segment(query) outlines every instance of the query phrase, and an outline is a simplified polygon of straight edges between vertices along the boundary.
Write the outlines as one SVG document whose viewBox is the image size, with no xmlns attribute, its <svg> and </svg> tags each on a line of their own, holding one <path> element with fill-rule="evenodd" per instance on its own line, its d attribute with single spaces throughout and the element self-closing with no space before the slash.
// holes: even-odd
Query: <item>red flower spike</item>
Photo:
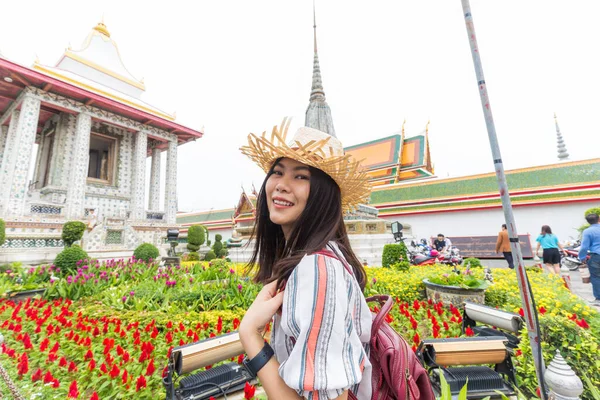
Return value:
<svg viewBox="0 0 600 400">
<path fill-rule="evenodd" d="M 415 333 L 414 337 L 413 335 L 413 342 L 417 345 L 421 344 L 420 343 L 420 337 L 418 333 Z"/>
<path fill-rule="evenodd" d="M 242 354 L 240 354 L 237 359 L 237 363 L 241 365 L 243 363 L 244 355 Z"/>
<path fill-rule="evenodd" d="M 127 383 L 128 379 L 128 375 L 127 370 L 124 370 L 122 376 L 122 383 L 125 384 Z"/>
<path fill-rule="evenodd" d="M 136 392 L 137 392 L 143 388 L 144 388 L 148 385 L 147 384 L 145 377 L 142 375 L 140 375 L 137 380 L 136 385 Z"/>
<path fill-rule="evenodd" d="M 60 386 L 60 382 L 56 379 L 54 379 L 52 383 L 52 387 L 54 388 L 58 388 Z"/>
<path fill-rule="evenodd" d="M 39 380 L 42 380 L 43 376 L 43 374 L 41 368 L 38 368 L 32 376 L 31 378 L 32 382 L 35 382 Z"/>
<path fill-rule="evenodd" d="M 146 372 L 146 376 L 151 376 L 155 371 L 154 361 L 155 360 L 151 359 L 147 367 Z"/>
<path fill-rule="evenodd" d="M 89 371 L 93 371 L 95 369 L 96 365 L 96 363 L 94 359 L 91 359 L 89 363 L 88 364 L 88 369 Z"/>
<path fill-rule="evenodd" d="M 43 378 L 44 385 L 45 384 L 47 384 L 53 382 L 54 378 L 51 373 L 50 371 L 47 371 Z"/>
<path fill-rule="evenodd" d="M 60 358 L 59 363 L 59 367 L 64 367 L 68 365 L 66 358 L 64 356 Z"/>
<path fill-rule="evenodd" d="M 99 398 L 97 392 L 93 392 L 92 396 L 91 396 L 90 400 L 99 400 Z"/>
<path fill-rule="evenodd" d="M 218 319 L 216 328 L 218 333 L 221 333 L 223 325 L 223 321 L 220 315 L 218 318 Z"/>
<path fill-rule="evenodd" d="M 251 385 L 247 382 L 246 383 L 244 389 L 244 399 L 250 400 L 251 398 L 252 400 L 255 394 L 255 390 L 256 390 L 255 386 Z"/>
<path fill-rule="evenodd" d="M 79 392 L 77 386 L 77 382 L 75 381 L 73 381 L 70 386 L 69 389 L 68 397 L 71 398 L 75 398 L 75 399 L 79 396 Z"/>
<path fill-rule="evenodd" d="M 539 308 L 539 313 L 543 315 L 547 312 L 547 309 L 546 308 L 542 306 L 542 307 Z"/>
<path fill-rule="evenodd" d="M 577 325 L 585 329 L 589 329 L 590 327 L 583 317 L 581 320 L 576 321 Z"/>
<path fill-rule="evenodd" d="M 109 375 L 110 375 L 110 377 L 114 379 L 115 378 L 119 376 L 120 376 L 120 370 L 116 364 L 115 363 L 112 368 Z"/>
<path fill-rule="evenodd" d="M 519 308 L 519 315 L 522 317 L 524 317 L 524 310 L 521 308 Z"/>
<path fill-rule="evenodd" d="M 470 328 L 472 327 L 467 327 L 465 330 L 465 334 L 470 337 L 473 336 L 474 336 L 474 331 Z"/>
<path fill-rule="evenodd" d="M 68 370 L 70 372 L 77 372 L 77 370 L 78 370 L 76 365 L 72 360 L 69 365 Z"/>
</svg>

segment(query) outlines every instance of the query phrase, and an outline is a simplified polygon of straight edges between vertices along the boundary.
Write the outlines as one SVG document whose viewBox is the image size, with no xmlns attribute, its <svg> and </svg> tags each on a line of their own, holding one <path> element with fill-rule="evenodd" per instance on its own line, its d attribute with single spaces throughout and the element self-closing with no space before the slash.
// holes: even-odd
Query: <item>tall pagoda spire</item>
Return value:
<svg viewBox="0 0 600 400">
<path fill-rule="evenodd" d="M 309 104 L 305 116 L 305 126 L 320 130 L 327 133 L 332 136 L 336 137 L 330 108 L 327 104 L 322 82 L 317 47 L 316 24 L 316 16 L 314 0 L 313 1 L 313 19 L 314 41 L 314 53 L 313 70 L 312 85 Z"/>
<path fill-rule="evenodd" d="M 568 160 L 569 156 L 568 152 L 567 151 L 566 146 L 561 133 L 559 127 L 557 120 L 557 116 L 555 112 L 554 115 L 557 137 L 557 141 L 558 157 L 560 161 L 567 160 Z"/>
</svg>

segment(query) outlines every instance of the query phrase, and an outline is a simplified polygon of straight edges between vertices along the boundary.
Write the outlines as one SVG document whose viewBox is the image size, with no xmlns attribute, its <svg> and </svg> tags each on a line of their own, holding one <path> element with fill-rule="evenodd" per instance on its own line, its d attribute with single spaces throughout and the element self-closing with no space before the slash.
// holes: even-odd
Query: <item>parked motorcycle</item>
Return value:
<svg viewBox="0 0 600 400">
<path fill-rule="evenodd" d="M 578 270 L 583 263 L 578 257 L 579 251 L 579 247 L 572 249 L 565 249 L 565 253 L 561 253 L 561 260 L 560 264 L 566 266 L 569 270 L 573 271 Z M 590 256 L 589 253 L 586 258 L 586 262 L 589 260 Z"/>
<path fill-rule="evenodd" d="M 448 252 L 440 255 L 438 258 L 438 263 L 448 265 L 454 266 L 461 265 L 464 259 L 460 255 L 459 250 L 456 246 L 451 246 Z"/>
</svg>

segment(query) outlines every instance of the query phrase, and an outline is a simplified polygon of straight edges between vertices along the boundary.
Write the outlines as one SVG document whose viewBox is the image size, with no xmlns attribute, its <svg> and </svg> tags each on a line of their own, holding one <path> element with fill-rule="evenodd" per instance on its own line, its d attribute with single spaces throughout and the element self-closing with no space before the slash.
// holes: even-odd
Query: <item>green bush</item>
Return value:
<svg viewBox="0 0 600 400">
<path fill-rule="evenodd" d="M 600 207 L 594 207 L 587 209 L 584 214 L 584 217 L 588 217 L 586 216 L 590 214 L 595 214 L 600 215 Z"/>
<path fill-rule="evenodd" d="M 201 225 L 194 225 L 189 227 L 187 239 L 188 243 L 187 245 L 187 249 L 193 252 L 195 252 L 199 250 L 201 246 L 205 241 L 205 227 Z"/>
<path fill-rule="evenodd" d="M 210 261 L 216 258 L 215 252 L 212 250 L 211 250 L 207 252 L 204 259 L 206 261 Z"/>
<path fill-rule="evenodd" d="M 402 242 L 398 243 L 384 245 L 382 257 L 382 267 L 388 267 L 401 261 L 408 261 L 406 245 Z"/>
<path fill-rule="evenodd" d="M 401 261 L 391 265 L 390 267 L 395 270 L 404 272 L 409 271 L 410 267 L 410 262 L 408 261 Z"/>
<path fill-rule="evenodd" d="M 54 265 L 58 268 L 60 268 L 61 275 L 65 276 L 70 275 L 74 275 L 79 267 L 78 262 L 79 261 L 88 259 L 88 254 L 80 247 L 76 245 L 72 245 L 66 248 L 61 252 L 57 255 L 54 261 Z"/>
<path fill-rule="evenodd" d="M 143 243 L 135 249 L 133 256 L 137 259 L 143 260 L 147 262 L 151 259 L 156 259 L 159 255 L 159 250 L 153 245 L 149 243 Z"/>
<path fill-rule="evenodd" d="M 62 239 L 66 247 L 70 247 L 73 243 L 81 239 L 85 230 L 86 226 L 83 222 L 77 221 L 68 221 L 63 225 L 62 232 Z"/>
<path fill-rule="evenodd" d="M 222 235 L 216 233 L 215 238 L 215 242 L 212 248 L 213 251 L 216 257 L 217 258 L 221 258 L 228 255 L 228 250 L 223 246 L 222 239 Z"/>
<path fill-rule="evenodd" d="M 198 253 L 196 252 L 189 252 L 186 257 L 186 261 L 200 261 L 200 257 Z"/>
<path fill-rule="evenodd" d="M 481 263 L 480 259 L 471 257 L 471 258 L 465 258 L 462 265 L 466 267 L 468 265 L 472 268 L 476 267 L 479 268 L 483 268 L 483 266 Z"/>
<path fill-rule="evenodd" d="M 0 247 L 5 241 L 5 223 L 3 219 L 0 219 Z"/>
</svg>

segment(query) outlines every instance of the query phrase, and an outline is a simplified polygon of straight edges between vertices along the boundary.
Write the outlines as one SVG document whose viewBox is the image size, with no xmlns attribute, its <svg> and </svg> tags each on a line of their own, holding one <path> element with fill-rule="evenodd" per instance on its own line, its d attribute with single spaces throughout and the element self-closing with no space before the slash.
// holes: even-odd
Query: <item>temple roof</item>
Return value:
<svg viewBox="0 0 600 400">
<path fill-rule="evenodd" d="M 203 133 L 175 122 L 175 116 L 150 105 L 139 98 L 146 88 L 142 82 L 129 73 L 122 62 L 116 46 L 104 24 L 98 24 L 88 36 L 80 50 L 67 49 L 54 67 L 44 65 L 36 60 L 32 69 L 0 56 L 0 117 L 8 110 L 25 88 L 30 87 L 55 95 L 59 95 L 85 105 L 108 111 L 148 127 L 155 127 L 176 135 L 180 144 L 201 137 Z M 65 110 L 49 104 L 42 104 L 38 130 L 52 115 Z M 167 143 L 161 143 L 158 148 L 164 148 Z M 5 117 L 2 122 L 9 123 Z"/>
</svg>

